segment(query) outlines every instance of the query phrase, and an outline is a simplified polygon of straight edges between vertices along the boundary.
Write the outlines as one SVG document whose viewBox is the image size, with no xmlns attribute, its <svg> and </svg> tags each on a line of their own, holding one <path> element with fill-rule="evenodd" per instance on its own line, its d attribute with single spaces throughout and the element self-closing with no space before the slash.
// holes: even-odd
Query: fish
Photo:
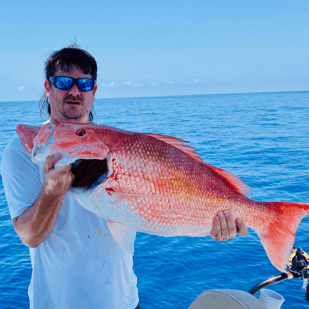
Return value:
<svg viewBox="0 0 309 309">
<path fill-rule="evenodd" d="M 96 160 L 100 176 L 89 185 L 73 186 L 69 191 L 78 203 L 83 207 L 106 220 L 112 235 L 117 243 L 133 255 L 136 231 L 162 236 L 180 236 L 203 237 L 211 234 L 214 218 L 221 211 L 228 210 L 234 218 L 239 218 L 257 234 L 271 263 L 281 271 L 285 271 L 292 251 L 298 224 L 309 214 L 309 203 L 269 202 L 256 201 L 248 197 L 250 189 L 241 179 L 227 171 L 205 163 L 186 141 L 175 137 L 156 134 L 131 132 L 108 126 L 90 123 L 84 124 L 55 124 L 49 123 L 41 127 L 19 124 L 16 129 L 22 144 L 31 155 L 32 161 L 37 164 L 44 164 L 46 157 L 51 154 L 62 153 L 61 159 L 56 163 L 55 167 L 71 164 L 79 166 L 76 162 Z M 82 178 L 87 176 L 87 169 L 81 168 Z"/>
</svg>

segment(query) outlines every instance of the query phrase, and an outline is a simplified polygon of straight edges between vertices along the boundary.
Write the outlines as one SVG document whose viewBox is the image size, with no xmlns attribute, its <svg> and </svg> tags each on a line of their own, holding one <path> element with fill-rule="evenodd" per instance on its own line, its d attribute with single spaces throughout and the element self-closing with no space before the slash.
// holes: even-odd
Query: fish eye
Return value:
<svg viewBox="0 0 309 309">
<path fill-rule="evenodd" d="M 83 129 L 81 129 L 77 131 L 76 134 L 76 135 L 81 137 L 86 135 L 86 131 Z"/>
</svg>

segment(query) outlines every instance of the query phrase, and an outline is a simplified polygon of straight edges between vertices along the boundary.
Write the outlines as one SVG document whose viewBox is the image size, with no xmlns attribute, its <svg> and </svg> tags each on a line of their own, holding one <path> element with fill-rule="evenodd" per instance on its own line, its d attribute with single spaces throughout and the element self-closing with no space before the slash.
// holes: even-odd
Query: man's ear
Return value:
<svg viewBox="0 0 309 309">
<path fill-rule="evenodd" d="M 49 96 L 50 88 L 50 84 L 48 80 L 46 78 L 44 83 L 45 93 L 48 98 Z"/>
<path fill-rule="evenodd" d="M 93 90 L 94 91 L 93 95 L 94 93 L 94 96 L 97 90 L 97 85 L 96 83 Z"/>
</svg>

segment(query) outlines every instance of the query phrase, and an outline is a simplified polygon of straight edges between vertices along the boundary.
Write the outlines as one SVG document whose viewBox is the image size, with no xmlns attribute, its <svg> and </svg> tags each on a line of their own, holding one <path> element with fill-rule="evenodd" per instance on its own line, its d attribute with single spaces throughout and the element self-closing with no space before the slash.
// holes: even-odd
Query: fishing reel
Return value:
<svg viewBox="0 0 309 309">
<path fill-rule="evenodd" d="M 295 278 L 302 279 L 303 283 L 301 289 L 306 291 L 305 300 L 309 302 L 309 287 L 308 283 L 309 271 L 309 255 L 304 251 L 300 248 L 294 248 L 291 255 L 289 259 L 289 264 L 286 272 L 274 277 L 269 278 L 253 287 L 249 292 L 250 294 L 254 295 L 258 293 L 261 289 L 284 280 L 289 279 Z"/>
<path fill-rule="evenodd" d="M 288 271 L 292 274 L 293 278 L 298 278 L 303 280 L 303 284 L 301 288 L 302 290 L 306 290 L 306 295 L 305 297 L 306 301 L 309 301 L 309 287 L 308 283 L 309 271 L 309 255 L 300 248 L 296 248 L 298 249 L 294 249 L 289 259 Z"/>
</svg>

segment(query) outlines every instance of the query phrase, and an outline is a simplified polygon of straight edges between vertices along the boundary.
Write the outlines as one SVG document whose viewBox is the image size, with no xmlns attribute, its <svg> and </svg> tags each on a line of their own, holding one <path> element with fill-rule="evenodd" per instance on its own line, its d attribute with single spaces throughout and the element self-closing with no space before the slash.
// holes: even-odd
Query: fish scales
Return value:
<svg viewBox="0 0 309 309">
<path fill-rule="evenodd" d="M 220 211 L 228 210 L 234 218 L 240 218 L 257 233 L 266 252 L 273 265 L 282 271 L 284 270 L 294 243 L 297 226 L 304 217 L 308 215 L 309 203 L 259 202 L 247 197 L 248 187 L 237 177 L 221 169 L 204 163 L 197 153 L 181 139 L 149 133 L 145 134 L 130 132 L 102 125 L 86 124 L 48 124 L 41 128 L 19 125 L 17 131 L 22 143 L 32 156 L 33 162 L 43 165 L 47 156 L 54 153 L 61 153 L 62 157 L 56 166 L 67 165 L 79 159 L 92 159 L 107 160 L 107 176 L 94 187 L 73 188 L 69 191 L 81 206 L 106 219 L 114 239 L 126 250 L 133 252 L 135 233 L 137 231 L 164 236 L 208 236 L 212 229 L 213 219 Z"/>
<path fill-rule="evenodd" d="M 213 177 L 206 166 L 201 166 L 192 158 L 185 154 L 180 156 L 174 147 L 167 147 L 167 144 L 142 135 L 136 134 L 124 140 L 124 148 L 121 152 L 114 151 L 114 157 L 119 158 L 114 161 L 113 170 L 117 170 L 117 180 L 124 186 L 119 191 L 131 194 L 143 194 L 148 197 L 137 202 L 128 197 L 127 201 L 128 205 L 131 201 L 133 208 L 138 212 L 141 217 L 145 217 L 150 227 L 146 228 L 145 224 L 138 229 L 151 233 L 153 228 L 163 224 L 171 225 L 171 230 L 159 232 L 156 227 L 155 233 L 175 235 L 206 236 L 210 231 L 205 227 L 212 227 L 212 218 L 216 216 L 218 208 L 229 209 L 236 216 L 240 215 L 242 195 L 236 193 L 229 188 L 223 185 L 221 181 Z M 159 196 L 169 196 L 165 201 Z M 225 198 L 218 197 L 220 191 Z M 217 196 L 211 193 L 217 191 Z M 259 212 L 256 217 L 260 220 Z M 231 200 L 235 200 L 234 205 Z"/>
</svg>

